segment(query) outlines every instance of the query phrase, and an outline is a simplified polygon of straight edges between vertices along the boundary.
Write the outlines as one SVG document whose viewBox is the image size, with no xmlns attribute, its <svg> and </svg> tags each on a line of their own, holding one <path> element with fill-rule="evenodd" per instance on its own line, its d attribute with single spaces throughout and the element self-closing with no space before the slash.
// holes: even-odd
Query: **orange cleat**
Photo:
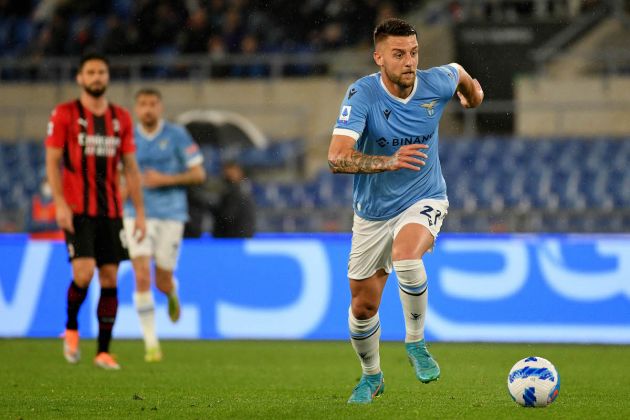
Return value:
<svg viewBox="0 0 630 420">
<path fill-rule="evenodd" d="M 78 363 L 80 359 L 79 340 L 79 334 L 77 330 L 66 329 L 64 335 L 64 356 L 68 363 L 74 364 Z"/>
<path fill-rule="evenodd" d="M 95 367 L 96 366 L 106 370 L 120 370 L 121 368 L 119 364 L 116 361 L 110 353 L 104 352 L 100 352 L 102 353 L 98 353 L 94 360 Z"/>
</svg>

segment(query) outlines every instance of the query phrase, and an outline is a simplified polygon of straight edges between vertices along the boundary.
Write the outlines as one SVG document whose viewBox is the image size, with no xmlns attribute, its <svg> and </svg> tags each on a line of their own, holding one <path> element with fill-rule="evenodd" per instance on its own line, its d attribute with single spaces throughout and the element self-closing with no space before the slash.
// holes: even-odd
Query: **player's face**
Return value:
<svg viewBox="0 0 630 420">
<path fill-rule="evenodd" d="M 137 97 L 134 109 L 137 118 L 143 126 L 152 127 L 156 125 L 162 116 L 163 111 L 162 102 L 158 96 L 150 94 L 143 94 Z"/>
<path fill-rule="evenodd" d="M 416 35 L 408 36 L 389 36 L 382 40 L 377 44 L 374 56 L 375 61 L 381 68 L 382 74 L 386 77 L 393 83 L 404 89 L 413 87 L 416 76 L 416 71 L 418 64 L 418 50 L 419 48 Z"/>
<path fill-rule="evenodd" d="M 107 64 L 101 60 L 95 59 L 94 60 L 90 60 L 84 63 L 82 68 L 77 75 L 77 82 L 83 89 L 87 93 L 91 96 L 97 98 L 102 96 L 105 92 L 107 88 L 109 80 L 109 73 Z"/>
</svg>

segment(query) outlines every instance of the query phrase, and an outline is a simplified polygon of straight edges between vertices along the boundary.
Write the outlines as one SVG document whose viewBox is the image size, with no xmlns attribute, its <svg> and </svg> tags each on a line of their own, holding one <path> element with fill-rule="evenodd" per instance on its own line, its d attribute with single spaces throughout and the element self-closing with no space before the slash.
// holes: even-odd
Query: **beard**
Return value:
<svg viewBox="0 0 630 420">
<path fill-rule="evenodd" d="M 99 98 L 104 95 L 107 89 L 107 85 L 102 85 L 96 86 L 92 85 L 90 86 L 84 86 L 84 89 L 86 93 L 95 98 Z"/>
<path fill-rule="evenodd" d="M 409 88 L 414 86 L 415 81 L 415 77 L 411 77 L 409 80 L 403 79 L 403 76 L 405 76 L 405 72 L 399 75 L 395 75 L 390 73 L 386 71 L 387 76 L 391 82 L 403 89 Z M 415 72 L 412 73 L 415 74 Z"/>
<path fill-rule="evenodd" d="M 143 116 L 139 118 L 143 126 L 151 130 L 155 128 L 158 124 L 159 119 L 158 118 L 153 116 L 154 115 L 143 115 Z"/>
</svg>

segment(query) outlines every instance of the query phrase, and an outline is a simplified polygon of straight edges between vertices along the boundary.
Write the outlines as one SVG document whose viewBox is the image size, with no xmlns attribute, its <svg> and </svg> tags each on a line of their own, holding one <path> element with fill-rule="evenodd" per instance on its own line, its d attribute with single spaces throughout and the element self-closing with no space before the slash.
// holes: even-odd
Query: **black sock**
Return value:
<svg viewBox="0 0 630 420">
<path fill-rule="evenodd" d="M 98 348 L 98 353 L 105 352 L 109 352 L 109 347 L 112 335 L 112 329 L 115 321 L 118 305 L 117 292 L 117 288 L 102 288 L 97 310 L 97 315 L 99 323 Z"/>
<path fill-rule="evenodd" d="M 78 314 L 79 310 L 87 295 L 88 288 L 81 288 L 72 280 L 69 286 L 67 293 L 67 318 L 66 329 L 74 330 L 78 330 Z"/>
</svg>

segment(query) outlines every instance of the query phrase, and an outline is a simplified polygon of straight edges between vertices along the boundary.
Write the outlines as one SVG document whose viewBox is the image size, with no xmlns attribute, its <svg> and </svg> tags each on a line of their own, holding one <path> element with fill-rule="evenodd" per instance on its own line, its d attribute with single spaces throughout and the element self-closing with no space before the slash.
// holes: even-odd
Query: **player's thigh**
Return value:
<svg viewBox="0 0 630 420">
<path fill-rule="evenodd" d="M 353 223 L 351 249 L 348 264 L 348 277 L 351 279 L 360 280 L 369 278 L 374 275 L 377 271 L 382 269 L 386 273 L 391 273 L 392 269 L 391 255 L 393 238 L 393 233 L 390 221 L 373 221 L 367 220 L 355 215 Z"/>
<path fill-rule="evenodd" d="M 127 248 L 127 241 L 122 219 L 118 218 L 99 217 L 97 221 L 97 227 L 95 248 L 97 268 L 107 264 L 113 264 L 117 265 L 124 260 L 129 259 Z"/>
<path fill-rule="evenodd" d="M 71 261 L 74 281 L 81 287 L 86 287 L 90 282 L 93 276 L 96 264 L 95 259 L 96 221 L 92 218 L 87 216 L 75 215 L 73 219 L 74 233 L 64 232 L 69 261 Z"/>
<path fill-rule="evenodd" d="M 153 254 L 153 249 L 152 245 L 155 239 L 155 219 L 146 219 L 146 234 L 142 241 L 138 241 L 134 234 L 135 224 L 135 218 L 125 217 L 123 221 L 127 248 L 129 255 L 132 260 L 141 256 L 151 257 Z"/>
<path fill-rule="evenodd" d="M 434 238 L 430 231 L 423 225 L 415 222 L 409 222 L 401 228 L 394 240 L 392 255 L 392 260 L 395 261 L 415 259 L 421 259 L 428 249 L 432 249 L 434 242 Z"/>
<path fill-rule="evenodd" d="M 95 219 L 91 217 L 79 215 L 75 215 L 73 218 L 74 233 L 64 231 L 65 238 L 69 259 L 71 261 L 76 258 L 95 258 L 95 243 L 97 232 L 97 224 Z"/>
<path fill-rule="evenodd" d="M 181 249 L 184 227 L 184 223 L 179 221 L 171 220 L 157 220 L 156 224 L 155 259 L 156 267 L 164 271 L 169 271 L 172 273 L 176 268 Z"/>
<path fill-rule="evenodd" d="M 392 257 L 394 261 L 421 258 L 428 251 L 432 250 L 436 239 L 440 231 L 444 219 L 448 211 L 448 200 L 426 199 L 428 200 L 420 200 L 404 212 L 397 218 L 394 229 L 394 240 L 393 244 Z"/>
</svg>

